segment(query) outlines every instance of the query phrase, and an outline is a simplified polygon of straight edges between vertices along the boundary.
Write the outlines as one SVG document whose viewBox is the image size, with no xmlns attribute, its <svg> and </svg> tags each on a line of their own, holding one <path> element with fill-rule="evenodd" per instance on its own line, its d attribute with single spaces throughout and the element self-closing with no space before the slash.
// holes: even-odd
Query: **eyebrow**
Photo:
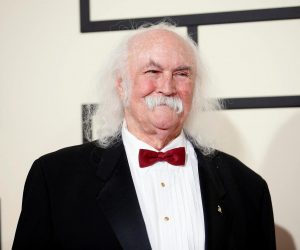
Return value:
<svg viewBox="0 0 300 250">
<path fill-rule="evenodd" d="M 145 66 L 148 67 L 153 66 L 159 68 L 159 69 L 163 69 L 163 66 L 156 62 L 152 59 L 150 59 L 149 63 Z M 173 70 L 176 71 L 185 70 L 192 71 L 192 67 L 190 66 L 183 65 L 179 66 Z"/>
<path fill-rule="evenodd" d="M 175 69 L 175 71 L 179 71 L 184 70 L 192 71 L 192 67 L 190 66 L 186 66 L 182 65 L 184 66 L 180 66 Z"/>
<path fill-rule="evenodd" d="M 158 63 L 151 59 L 150 59 L 149 63 L 145 66 L 148 67 L 152 66 L 156 67 L 160 69 L 163 69 L 163 67 Z"/>
</svg>

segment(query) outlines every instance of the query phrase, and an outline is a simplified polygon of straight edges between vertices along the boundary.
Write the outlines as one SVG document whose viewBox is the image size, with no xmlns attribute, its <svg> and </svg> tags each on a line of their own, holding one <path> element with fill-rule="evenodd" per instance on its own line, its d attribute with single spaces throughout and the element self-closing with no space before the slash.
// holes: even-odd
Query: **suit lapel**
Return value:
<svg viewBox="0 0 300 250">
<path fill-rule="evenodd" d="M 150 243 L 147 234 L 145 225 L 140 208 L 131 175 L 123 144 L 121 142 L 109 149 L 101 150 L 101 156 L 98 156 L 100 160 L 97 167 L 97 175 L 103 183 L 103 186 L 98 195 L 97 201 L 103 212 L 106 216 L 112 227 L 123 249 L 151 249 Z"/>
<path fill-rule="evenodd" d="M 204 213 L 205 229 L 206 238 L 205 241 L 205 250 L 215 250 L 219 249 L 225 250 L 228 246 L 228 237 L 230 232 L 232 215 L 229 209 L 228 209 L 225 190 L 217 174 L 217 167 L 218 167 L 214 161 L 214 156 L 211 157 L 203 156 L 198 149 L 195 149 L 197 154 L 198 160 L 199 175 L 200 181 L 201 190 Z"/>
</svg>

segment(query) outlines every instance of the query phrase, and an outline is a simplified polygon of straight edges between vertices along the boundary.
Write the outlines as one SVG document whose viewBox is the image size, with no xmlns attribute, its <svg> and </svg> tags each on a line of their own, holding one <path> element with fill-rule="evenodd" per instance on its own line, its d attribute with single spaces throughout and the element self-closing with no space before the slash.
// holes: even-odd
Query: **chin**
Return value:
<svg viewBox="0 0 300 250">
<path fill-rule="evenodd" d="M 161 106 L 152 111 L 151 117 L 150 119 L 152 124 L 157 128 L 163 130 L 167 130 L 176 128 L 181 125 L 180 124 L 183 116 L 183 112 L 180 114 L 178 114 L 173 110 L 165 106 Z"/>
<path fill-rule="evenodd" d="M 155 119 L 155 117 L 152 121 L 153 126 L 158 129 L 163 130 L 172 130 L 180 126 L 180 120 L 178 119 L 170 119 L 167 117 L 162 117 Z"/>
</svg>

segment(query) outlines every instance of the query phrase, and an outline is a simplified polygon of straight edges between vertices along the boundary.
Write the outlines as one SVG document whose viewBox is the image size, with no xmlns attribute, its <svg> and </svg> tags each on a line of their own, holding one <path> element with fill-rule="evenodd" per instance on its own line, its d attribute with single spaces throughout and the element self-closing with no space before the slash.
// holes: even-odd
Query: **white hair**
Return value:
<svg viewBox="0 0 300 250">
<path fill-rule="evenodd" d="M 221 108 L 220 102 L 216 99 L 208 98 L 206 86 L 202 80 L 203 72 L 203 66 L 200 59 L 197 44 L 187 35 L 182 35 L 175 30 L 176 26 L 166 22 L 162 22 L 158 24 L 149 24 L 141 26 L 123 40 L 111 56 L 110 60 L 107 64 L 107 69 L 101 78 L 101 89 L 99 102 L 95 118 L 97 128 L 98 143 L 100 147 L 106 148 L 111 146 L 121 139 L 121 128 L 124 117 L 124 107 L 128 101 L 126 99 L 122 101 L 117 92 L 116 87 L 116 81 L 121 75 L 123 80 L 123 87 L 125 90 L 125 98 L 129 99 L 130 85 L 128 66 L 129 45 L 133 38 L 149 30 L 163 30 L 171 32 L 182 38 L 187 45 L 192 49 L 193 54 L 196 64 L 196 70 L 195 85 L 193 97 L 192 107 L 184 126 L 184 131 L 190 141 L 205 154 L 210 154 L 214 151 L 210 140 L 205 139 L 201 126 L 202 122 L 205 117 L 204 113 L 210 112 Z M 175 105 L 172 100 L 170 105 Z M 86 134 L 90 134 L 89 130 Z"/>
</svg>

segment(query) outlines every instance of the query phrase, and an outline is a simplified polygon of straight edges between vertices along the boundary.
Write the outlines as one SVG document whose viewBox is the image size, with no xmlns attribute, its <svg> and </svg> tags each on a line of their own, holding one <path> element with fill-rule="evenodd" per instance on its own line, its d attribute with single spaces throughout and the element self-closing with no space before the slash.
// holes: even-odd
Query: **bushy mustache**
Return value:
<svg viewBox="0 0 300 250">
<path fill-rule="evenodd" d="M 182 100 L 178 97 L 170 96 L 166 96 L 161 95 L 157 96 L 146 96 L 145 98 L 145 102 L 147 106 L 150 110 L 152 110 L 156 107 L 161 105 L 165 105 L 169 107 L 174 110 L 178 114 L 182 112 L 183 112 L 183 105 Z"/>
</svg>

